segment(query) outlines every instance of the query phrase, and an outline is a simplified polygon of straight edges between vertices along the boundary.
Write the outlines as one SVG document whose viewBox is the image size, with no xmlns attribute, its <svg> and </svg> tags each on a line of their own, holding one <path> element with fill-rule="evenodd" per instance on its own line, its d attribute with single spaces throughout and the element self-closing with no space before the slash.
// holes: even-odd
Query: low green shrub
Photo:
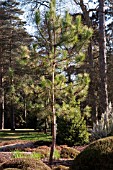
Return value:
<svg viewBox="0 0 113 170">
<path fill-rule="evenodd" d="M 18 151 L 20 150 L 14 150 L 16 151 L 12 152 L 12 157 L 15 158 L 20 158 L 25 157 L 22 152 Z"/>
<path fill-rule="evenodd" d="M 51 170 L 48 166 L 41 161 L 36 159 L 19 158 L 15 159 L 12 159 L 8 161 L 1 164 L 0 166 L 0 170 L 5 170 L 9 168 L 11 169 L 12 167 L 12 169 L 16 168 L 14 169 L 29 170 Z"/>
<path fill-rule="evenodd" d="M 81 145 L 89 142 L 89 135 L 90 135 L 87 128 L 86 122 L 84 118 L 84 116 L 82 116 L 80 108 L 80 105 L 76 103 L 73 103 L 72 107 L 69 107 L 68 115 L 67 113 L 67 109 L 62 110 L 62 114 L 61 115 L 57 117 L 57 144 L 59 145 L 63 145 L 65 144 L 69 146 L 77 145 Z M 70 106 L 72 104 L 71 102 Z"/>
<path fill-rule="evenodd" d="M 41 157 L 42 157 L 40 153 L 34 152 L 30 153 L 26 152 L 27 153 L 23 152 L 20 152 L 19 150 L 15 150 L 17 151 L 14 151 L 12 157 L 15 158 L 30 158 L 41 159 Z"/>
<path fill-rule="evenodd" d="M 60 154 L 61 158 L 75 158 L 80 152 L 73 148 L 67 147 L 65 147 L 61 149 L 61 153 Z"/>
<path fill-rule="evenodd" d="M 55 148 L 54 154 L 53 158 L 54 156 L 54 159 L 60 159 L 60 151 L 56 149 Z"/>
<path fill-rule="evenodd" d="M 105 137 L 107 138 L 100 139 L 92 143 L 83 151 L 75 158 L 71 168 L 69 169 L 72 170 L 113 170 L 113 137 Z"/>
</svg>

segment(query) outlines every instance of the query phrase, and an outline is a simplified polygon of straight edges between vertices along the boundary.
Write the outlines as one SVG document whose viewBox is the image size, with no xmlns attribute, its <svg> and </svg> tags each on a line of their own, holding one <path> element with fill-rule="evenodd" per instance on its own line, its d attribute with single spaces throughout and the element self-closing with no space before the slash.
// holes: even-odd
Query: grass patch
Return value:
<svg viewBox="0 0 113 170">
<path fill-rule="evenodd" d="M 49 150 L 45 148 L 45 150 L 42 146 L 42 149 L 40 148 L 37 149 L 32 152 L 25 152 L 18 149 L 14 151 L 12 151 L 12 158 L 27 158 L 40 159 L 44 158 L 48 159 L 49 158 L 50 150 Z M 60 159 L 60 151 L 56 149 L 55 148 L 54 155 L 55 156 L 53 156 L 55 160 L 58 159 Z"/>
<path fill-rule="evenodd" d="M 23 135 L 24 134 L 21 134 L 22 136 L 21 135 L 19 139 L 24 140 L 32 140 L 45 141 L 51 141 L 51 136 L 48 134 L 39 133 L 35 132 L 31 132 L 33 133 L 27 133 Z"/>
<path fill-rule="evenodd" d="M 13 152 L 12 153 L 12 158 L 30 158 L 37 159 L 41 159 L 41 157 L 42 157 L 40 153 L 35 152 L 29 153 L 25 153 L 18 150 L 17 150 Z"/>
<path fill-rule="evenodd" d="M 55 149 L 53 157 L 55 158 L 53 159 L 60 159 L 60 152 L 56 149 Z"/>
<path fill-rule="evenodd" d="M 20 132 L 16 131 L 12 132 L 8 131 L 10 132 L 0 132 L 0 139 L 1 141 L 12 140 L 19 139 L 17 140 L 22 140 L 26 141 L 24 140 L 28 141 L 31 140 L 35 141 L 39 140 L 37 141 L 51 141 L 51 137 L 50 134 L 47 134 L 35 132 L 27 132 L 23 131 L 25 132 Z"/>
<path fill-rule="evenodd" d="M 19 150 L 15 150 L 17 151 L 11 152 L 13 153 L 12 157 L 15 158 L 19 158 L 23 157 L 22 151 L 21 153 Z"/>
</svg>

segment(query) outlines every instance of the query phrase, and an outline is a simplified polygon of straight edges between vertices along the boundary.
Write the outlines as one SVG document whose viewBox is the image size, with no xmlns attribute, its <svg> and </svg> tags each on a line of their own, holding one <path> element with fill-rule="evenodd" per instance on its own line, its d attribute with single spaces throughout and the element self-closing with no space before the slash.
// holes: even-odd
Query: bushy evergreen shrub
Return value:
<svg viewBox="0 0 113 170">
<path fill-rule="evenodd" d="M 68 109 L 68 114 L 64 114 L 60 115 L 57 119 L 57 143 L 60 144 L 67 144 L 68 146 L 79 145 L 86 143 L 90 142 L 89 141 L 89 134 L 87 130 L 86 121 L 85 121 L 83 116 L 81 115 L 80 106 L 78 105 L 73 105 L 72 108 L 71 106 L 69 111 Z"/>
</svg>

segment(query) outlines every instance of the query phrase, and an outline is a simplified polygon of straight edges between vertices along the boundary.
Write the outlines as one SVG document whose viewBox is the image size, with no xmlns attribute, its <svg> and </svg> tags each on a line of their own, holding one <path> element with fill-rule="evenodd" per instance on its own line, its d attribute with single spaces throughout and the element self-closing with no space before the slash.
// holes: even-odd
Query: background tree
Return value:
<svg viewBox="0 0 113 170">
<path fill-rule="evenodd" d="M 104 36 L 104 40 L 109 37 L 112 31 L 108 31 L 108 24 L 106 23 L 112 23 L 110 17 L 110 13 L 107 11 L 110 11 L 112 5 L 110 1 L 106 1 L 100 2 L 102 1 L 97 1 L 93 2 L 89 1 L 90 5 L 92 3 L 91 7 L 89 4 L 89 6 L 82 0 L 78 1 L 74 0 L 74 1 L 80 8 L 82 12 L 81 13 L 83 20 L 86 24 L 91 26 L 94 30 L 95 33 L 91 40 L 91 42 L 89 45 L 89 50 L 86 61 L 87 64 L 83 67 L 83 69 L 87 69 L 90 75 L 91 83 L 90 81 L 89 91 L 88 95 L 87 102 L 92 108 L 92 113 L 91 111 L 92 117 L 92 121 L 96 121 L 97 117 L 98 118 L 100 119 L 102 112 L 104 112 L 106 110 L 106 106 L 108 102 L 108 91 L 107 87 L 109 83 L 107 83 L 107 71 L 106 69 L 108 65 L 107 60 L 108 62 L 108 55 L 106 56 L 107 53 L 106 53 L 111 46 L 109 43 L 106 50 L 106 43 L 102 40 L 102 35 Z M 99 50 L 98 48 L 100 41 L 100 40 L 103 41 L 104 43 L 104 48 L 102 48 L 101 44 Z M 103 83 L 102 79 L 102 75 L 105 83 Z M 104 22 L 102 27 L 102 21 Z M 100 34 L 101 38 L 98 38 Z M 105 87 L 101 87 L 100 83 L 101 85 Z M 102 32 L 102 28 L 103 30 L 103 35 Z M 103 12 L 102 14 L 102 10 L 104 10 Z M 100 20 L 100 16 L 102 17 Z M 101 34 L 100 32 L 101 29 Z M 106 30 L 106 35 L 105 33 Z M 100 24 L 100 28 L 99 26 Z M 106 28 L 105 26 L 106 24 Z M 102 51 L 103 49 L 103 53 Z"/>
<path fill-rule="evenodd" d="M 6 98 L 5 99 L 5 103 L 3 99 L 2 101 L 1 104 L 2 106 L 1 111 L 1 115 L 2 121 L 1 119 L 2 124 L 2 128 L 4 128 L 4 109 L 6 110 L 8 109 L 7 113 L 11 114 L 10 115 L 11 121 L 11 129 L 15 129 L 15 119 L 14 115 L 15 95 L 15 87 L 17 86 L 16 82 L 17 78 L 17 74 L 16 70 L 17 68 L 16 61 L 18 56 L 19 58 L 19 52 L 21 45 L 27 44 L 28 45 L 30 41 L 28 34 L 26 33 L 24 28 L 21 27 L 23 27 L 23 23 L 22 22 L 18 16 L 22 14 L 21 10 L 15 7 L 20 4 L 16 3 L 18 2 L 7 0 L 0 2 L 1 14 L 1 23 L 0 27 L 1 29 L 0 38 L 1 58 L 1 83 L 2 92 L 3 96 L 1 96 L 2 99 Z"/>
</svg>

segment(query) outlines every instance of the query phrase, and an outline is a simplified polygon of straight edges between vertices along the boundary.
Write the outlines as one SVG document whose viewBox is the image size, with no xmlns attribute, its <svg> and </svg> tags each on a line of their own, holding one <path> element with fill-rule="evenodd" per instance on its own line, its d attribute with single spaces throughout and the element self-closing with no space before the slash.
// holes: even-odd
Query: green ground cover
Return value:
<svg viewBox="0 0 113 170">
<path fill-rule="evenodd" d="M 30 140 L 37 141 L 35 140 L 42 141 L 51 141 L 51 135 L 49 133 L 47 134 L 37 132 L 33 131 L 1 131 L 0 134 L 0 141 L 14 140 L 18 139 L 16 140 L 24 140 L 28 141 Z"/>
</svg>

